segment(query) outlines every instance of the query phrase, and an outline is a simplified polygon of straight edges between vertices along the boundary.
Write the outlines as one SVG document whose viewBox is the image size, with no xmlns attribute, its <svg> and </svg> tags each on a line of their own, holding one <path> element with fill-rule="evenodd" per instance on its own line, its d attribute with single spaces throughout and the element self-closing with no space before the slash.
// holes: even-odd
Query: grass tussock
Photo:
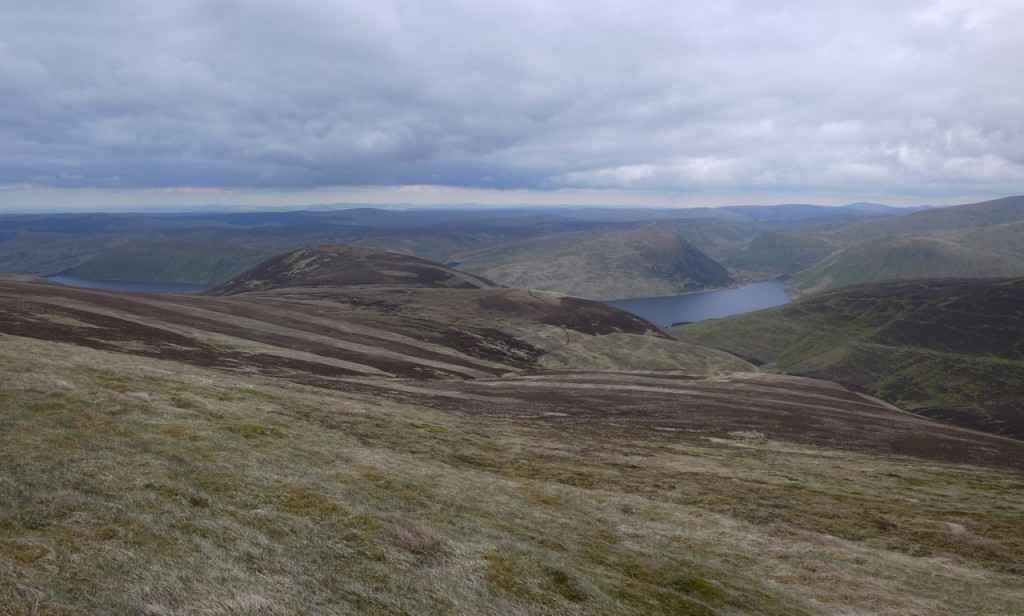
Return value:
<svg viewBox="0 0 1024 616">
<path fill-rule="evenodd" d="M 387 538 L 396 546 L 412 554 L 427 557 L 436 557 L 442 555 L 445 549 L 445 541 L 438 533 L 425 525 L 408 519 L 396 514 L 392 514 L 384 517 L 384 527 Z"/>
</svg>

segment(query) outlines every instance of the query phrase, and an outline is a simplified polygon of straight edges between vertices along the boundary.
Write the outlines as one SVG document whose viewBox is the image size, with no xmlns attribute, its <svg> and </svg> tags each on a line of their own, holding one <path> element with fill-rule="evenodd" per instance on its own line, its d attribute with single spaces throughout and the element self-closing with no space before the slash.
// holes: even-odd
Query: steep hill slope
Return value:
<svg viewBox="0 0 1024 616">
<path fill-rule="evenodd" d="M 773 370 L 831 379 L 855 385 L 913 412 L 1024 439 L 1024 278 L 1000 280 L 942 279 L 876 282 L 844 288 L 811 296 L 783 307 L 677 328 L 673 331 L 687 339 L 723 349 Z"/>
<path fill-rule="evenodd" d="M 509 286 L 555 291 L 592 299 L 614 299 L 670 295 L 728 284 L 731 279 L 725 268 L 695 248 L 677 234 L 654 228 L 646 227 L 638 229 L 556 234 L 501 247 L 461 254 L 456 257 L 459 267 Z"/>
<path fill-rule="evenodd" d="M 794 276 L 789 287 L 799 293 L 811 293 L 858 283 L 894 279 L 909 279 L 927 277 L 959 277 L 966 278 L 1012 276 L 1024 274 L 1024 244 L 1016 246 L 1011 243 L 990 243 L 977 237 L 977 230 L 972 230 L 971 237 L 967 242 L 961 234 L 928 235 L 878 239 L 857 244 L 833 255 Z"/>
<path fill-rule="evenodd" d="M 668 231 L 682 238 L 702 252 L 716 260 L 720 260 L 722 256 L 747 243 L 752 239 L 760 235 L 777 229 L 774 225 L 747 221 L 706 220 L 683 218 L 673 218 L 639 224 L 635 228 Z"/>
<path fill-rule="evenodd" d="M 982 203 L 923 211 L 896 218 L 860 223 L 827 233 L 822 237 L 847 247 L 794 277 L 792 290 L 807 293 L 862 282 L 890 279 L 903 279 L 929 277 L 991 277 L 1024 275 L 1024 197 L 1012 197 Z"/>
<path fill-rule="evenodd" d="M 720 262 L 732 271 L 739 272 L 745 277 L 758 280 L 784 278 L 818 264 L 835 250 L 835 245 L 827 240 L 810 234 L 793 231 L 774 231 L 757 236 L 742 246 L 728 253 Z"/>
<path fill-rule="evenodd" d="M 1024 220 L 986 227 L 967 229 L 951 233 L 960 244 L 969 248 L 991 250 L 998 247 L 1000 252 L 1009 256 L 1024 256 Z"/>
<path fill-rule="evenodd" d="M 863 241 L 883 236 L 889 236 L 927 233 L 939 231 L 950 231 L 994 226 L 1024 220 L 1024 196 L 1013 196 L 994 200 L 971 204 L 925 210 L 898 217 L 878 219 L 850 225 L 829 233 L 828 237 L 836 241 L 848 243 Z"/>
<path fill-rule="evenodd" d="M 219 283 L 247 270 L 267 257 L 262 251 L 242 247 L 202 243 L 148 242 L 105 250 L 83 262 L 61 271 L 61 275 L 92 279 L 171 282 L 210 285 Z"/>
</svg>

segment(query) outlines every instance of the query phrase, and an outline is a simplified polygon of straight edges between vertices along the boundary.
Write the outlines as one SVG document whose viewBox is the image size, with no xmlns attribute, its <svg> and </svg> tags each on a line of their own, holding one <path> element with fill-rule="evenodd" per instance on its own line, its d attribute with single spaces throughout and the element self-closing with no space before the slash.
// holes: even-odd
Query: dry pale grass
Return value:
<svg viewBox="0 0 1024 616">
<path fill-rule="evenodd" d="M 401 516 L 392 514 L 385 517 L 385 531 L 388 538 L 393 544 L 413 554 L 426 557 L 435 557 L 444 553 L 445 545 L 444 539 L 429 527 Z"/>
<path fill-rule="evenodd" d="M 1024 516 L 1024 477 L 1006 471 L 845 452 L 739 436 L 714 442 L 696 437 L 671 441 L 564 431 L 497 419 L 456 416 L 396 402 L 57 344 L 0 336 L 0 614 L 432 614 L 1023 614 L 1024 549 L 1018 521 Z"/>
</svg>

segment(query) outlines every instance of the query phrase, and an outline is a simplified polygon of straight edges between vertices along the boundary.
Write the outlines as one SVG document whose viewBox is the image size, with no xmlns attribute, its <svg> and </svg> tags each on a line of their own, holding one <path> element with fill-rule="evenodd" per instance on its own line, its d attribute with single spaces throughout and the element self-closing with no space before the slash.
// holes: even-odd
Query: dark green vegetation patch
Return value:
<svg viewBox="0 0 1024 616">
<path fill-rule="evenodd" d="M 870 283 L 826 292 L 781 307 L 740 316 L 675 328 L 677 334 L 723 349 L 774 370 L 835 380 L 855 385 L 913 412 L 1024 439 L 1024 278 L 1007 279 L 932 279 Z"/>
</svg>

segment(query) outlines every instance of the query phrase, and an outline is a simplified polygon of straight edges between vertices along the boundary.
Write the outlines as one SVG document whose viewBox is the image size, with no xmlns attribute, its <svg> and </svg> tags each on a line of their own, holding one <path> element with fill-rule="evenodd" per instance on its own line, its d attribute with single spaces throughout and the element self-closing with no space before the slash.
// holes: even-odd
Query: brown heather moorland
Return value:
<svg viewBox="0 0 1024 616">
<path fill-rule="evenodd" d="M 921 614 L 1018 614 L 1024 611 L 1024 535 L 1024 443 L 924 419 L 828 381 L 761 373 L 729 355 L 678 342 L 641 320 L 592 302 L 515 289 L 377 285 L 264 288 L 260 292 L 208 297 L 112 293 L 6 280 L 0 293 L 0 614 Z"/>
</svg>

